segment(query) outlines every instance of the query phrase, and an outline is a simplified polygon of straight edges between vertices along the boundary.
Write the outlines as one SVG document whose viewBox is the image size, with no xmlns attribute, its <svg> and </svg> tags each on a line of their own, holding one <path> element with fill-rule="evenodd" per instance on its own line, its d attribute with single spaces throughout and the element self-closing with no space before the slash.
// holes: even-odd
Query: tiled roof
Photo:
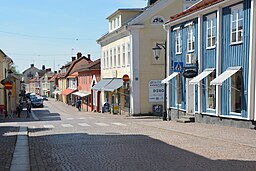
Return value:
<svg viewBox="0 0 256 171">
<path fill-rule="evenodd" d="M 224 0 L 202 0 L 200 1 L 186 10 L 185 10 L 182 12 L 170 17 L 170 19 L 167 23 L 174 21 L 178 19 L 186 16 L 200 10 L 208 7 L 215 4 L 219 3 L 223 1 L 226 1 Z"/>
</svg>

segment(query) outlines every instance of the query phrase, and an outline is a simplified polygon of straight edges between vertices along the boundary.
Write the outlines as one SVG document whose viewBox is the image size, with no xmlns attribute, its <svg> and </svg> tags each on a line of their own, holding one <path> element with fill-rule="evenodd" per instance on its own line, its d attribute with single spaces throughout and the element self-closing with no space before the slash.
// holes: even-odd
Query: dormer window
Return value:
<svg viewBox="0 0 256 171">
<path fill-rule="evenodd" d="M 164 18 L 160 16 L 155 16 L 152 20 L 152 24 L 163 24 L 164 22 Z"/>
<path fill-rule="evenodd" d="M 110 20 L 109 21 L 109 30 L 112 31 L 117 29 L 121 27 L 121 15 L 119 15 L 115 17 Z"/>
</svg>

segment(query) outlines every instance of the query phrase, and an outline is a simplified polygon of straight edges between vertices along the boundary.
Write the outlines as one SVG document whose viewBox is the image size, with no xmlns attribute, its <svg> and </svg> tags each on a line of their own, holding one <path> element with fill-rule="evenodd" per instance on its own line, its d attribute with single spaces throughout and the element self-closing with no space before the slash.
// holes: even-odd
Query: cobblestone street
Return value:
<svg viewBox="0 0 256 171">
<path fill-rule="evenodd" d="M 188 124 L 179 123 L 171 121 L 163 122 L 161 118 L 137 117 L 128 117 L 103 113 L 79 112 L 74 108 L 62 103 L 51 100 L 45 103 L 45 108 L 33 109 L 34 117 L 39 120 L 20 118 L 15 118 L 11 121 L 6 119 L 0 121 L 1 131 L 1 151 L 5 157 L 0 160 L 1 166 L 1 170 L 9 170 L 11 163 L 11 157 L 14 150 L 17 132 L 19 127 L 28 127 L 30 170 L 34 171 L 65 170 L 107 170 L 111 171 L 116 170 L 224 170 L 256 170 L 256 139 L 255 130 L 243 129 L 214 125 L 200 124 L 196 123 Z"/>
</svg>

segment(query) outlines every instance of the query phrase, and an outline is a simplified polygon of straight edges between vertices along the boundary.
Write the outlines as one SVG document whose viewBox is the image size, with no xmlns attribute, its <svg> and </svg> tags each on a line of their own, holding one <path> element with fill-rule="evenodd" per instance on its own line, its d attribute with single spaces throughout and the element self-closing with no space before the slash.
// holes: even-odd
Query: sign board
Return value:
<svg viewBox="0 0 256 171">
<path fill-rule="evenodd" d="M 192 78 L 196 76 L 198 75 L 196 74 L 198 74 L 196 70 L 190 69 L 188 70 L 187 70 L 183 72 L 183 76 L 186 78 Z"/>
<path fill-rule="evenodd" d="M 174 72 L 183 72 L 184 63 L 182 62 L 176 62 L 172 63 L 174 64 Z"/>
<path fill-rule="evenodd" d="M 124 74 L 122 78 L 124 82 L 128 82 L 129 81 L 129 77 L 126 73 L 125 76 Z"/>
<path fill-rule="evenodd" d="M 8 81 L 7 80 L 4 84 L 4 88 L 7 89 L 12 89 L 12 82 Z"/>
<path fill-rule="evenodd" d="M 149 91 L 148 96 L 149 94 L 148 98 L 149 102 L 163 102 L 164 100 L 164 84 L 161 83 L 161 80 L 150 80 L 148 84 L 148 93 Z"/>
</svg>

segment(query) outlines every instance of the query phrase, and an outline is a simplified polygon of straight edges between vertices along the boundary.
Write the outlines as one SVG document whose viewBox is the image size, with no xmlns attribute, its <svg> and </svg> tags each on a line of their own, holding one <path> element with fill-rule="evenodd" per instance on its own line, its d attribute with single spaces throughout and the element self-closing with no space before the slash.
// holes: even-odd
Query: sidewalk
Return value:
<svg viewBox="0 0 256 171">
<path fill-rule="evenodd" d="M 28 119 L 27 116 L 26 110 L 23 110 L 21 113 L 20 118 L 15 114 L 14 113 L 13 118 L 9 119 L 8 117 L 6 118 L 1 118 L 0 121 L 0 170 L 3 171 L 9 171 L 11 168 L 12 162 L 14 155 L 15 148 L 17 144 L 17 137 L 19 134 L 20 127 L 17 124 L 17 122 L 24 122 L 34 120 L 32 116 L 31 115 Z"/>
</svg>

